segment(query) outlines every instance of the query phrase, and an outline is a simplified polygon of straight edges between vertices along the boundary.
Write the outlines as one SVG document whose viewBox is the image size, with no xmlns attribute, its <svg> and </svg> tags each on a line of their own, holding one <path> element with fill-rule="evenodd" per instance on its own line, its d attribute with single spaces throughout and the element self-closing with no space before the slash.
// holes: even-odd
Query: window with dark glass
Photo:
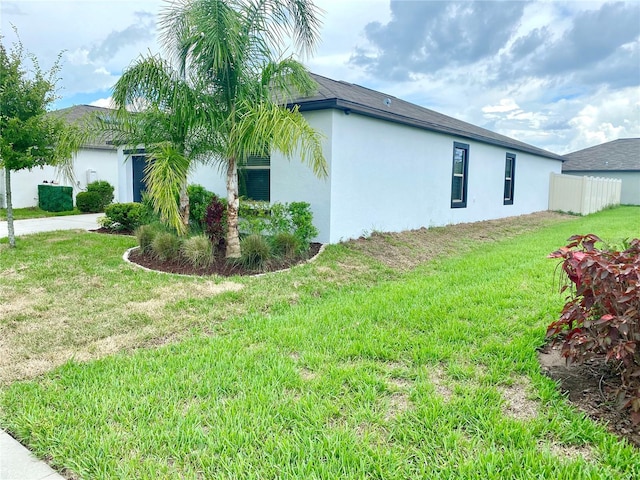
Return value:
<svg viewBox="0 0 640 480">
<path fill-rule="evenodd" d="M 463 208 L 467 206 L 467 187 L 468 165 L 469 145 L 456 142 L 454 142 L 452 176 L 451 199 L 451 208 Z"/>
<path fill-rule="evenodd" d="M 239 166 L 238 171 L 239 192 L 240 196 L 253 200 L 270 201 L 270 157 L 251 156 L 247 159 L 246 164 Z"/>
<path fill-rule="evenodd" d="M 515 166 L 516 156 L 515 154 L 507 153 L 506 156 L 505 167 L 504 190 L 504 205 L 513 205 L 514 199 L 514 186 Z"/>
</svg>

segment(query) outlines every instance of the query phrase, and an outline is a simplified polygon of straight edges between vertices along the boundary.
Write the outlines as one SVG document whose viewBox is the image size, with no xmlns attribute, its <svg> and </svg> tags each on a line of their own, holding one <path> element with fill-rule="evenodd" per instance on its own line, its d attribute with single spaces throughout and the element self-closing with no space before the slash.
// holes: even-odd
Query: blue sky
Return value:
<svg viewBox="0 0 640 480">
<path fill-rule="evenodd" d="M 322 41 L 314 57 L 303 60 L 312 71 L 335 79 L 349 81 L 393 95 L 548 150 L 563 154 L 617 138 L 640 137 L 640 2 L 568 1 L 461 1 L 317 0 L 316 4 L 325 11 Z M 3 43 L 8 47 L 15 39 L 11 24 L 17 28 L 25 48 L 36 55 L 45 69 L 63 52 L 58 108 L 79 104 L 109 105 L 110 88 L 125 68 L 142 54 L 158 51 L 156 21 L 165 4 L 162 0 L 3 0 L 0 9 Z"/>
</svg>

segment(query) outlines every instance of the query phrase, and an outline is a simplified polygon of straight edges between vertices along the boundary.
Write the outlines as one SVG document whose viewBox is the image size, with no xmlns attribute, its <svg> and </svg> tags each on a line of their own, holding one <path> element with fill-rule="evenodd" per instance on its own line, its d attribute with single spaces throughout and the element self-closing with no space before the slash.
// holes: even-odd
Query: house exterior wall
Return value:
<svg viewBox="0 0 640 480">
<path fill-rule="evenodd" d="M 23 170 L 11 173 L 12 187 L 12 201 L 14 208 L 22 208 L 38 206 L 38 187 L 44 180 L 48 182 L 55 181 L 60 185 L 73 186 L 74 203 L 76 194 L 81 191 L 85 191 L 88 183 L 95 180 L 103 180 L 109 182 L 114 188 L 114 202 L 133 202 L 133 181 L 132 162 L 127 158 L 122 147 L 116 150 L 90 149 L 81 149 L 74 160 L 74 169 L 75 183 L 71 183 L 60 175 L 55 167 L 48 166 L 35 168 L 31 171 Z M 189 183 L 197 183 L 219 195 L 226 197 L 226 190 L 225 177 L 214 167 L 200 165 L 189 174 Z M 0 189 L 0 207 L 5 207 L 4 180 Z"/>
<path fill-rule="evenodd" d="M 332 163 L 334 131 L 333 132 L 334 118 L 343 114 L 334 110 L 321 110 L 323 111 L 306 112 L 304 116 L 312 127 L 323 134 L 323 154 L 328 165 L 329 177 L 325 179 L 318 179 L 314 174 L 311 168 L 294 158 L 288 160 L 281 154 L 277 152 L 271 152 L 271 172 L 270 176 L 271 202 L 280 202 L 284 203 L 298 201 L 308 202 L 311 206 L 315 226 L 320 231 L 315 240 L 327 244 L 330 240 L 331 204 L 331 180 L 334 176 Z"/>
<path fill-rule="evenodd" d="M 37 167 L 31 170 L 12 171 L 10 175 L 11 181 L 12 204 L 14 208 L 21 208 L 34 207 L 38 205 L 38 185 L 45 180 L 48 182 L 55 181 L 57 177 L 55 167 L 46 166 L 44 167 Z M 2 179 L 3 184 L 0 188 L 0 192 L 2 195 L 2 200 L 0 204 L 3 208 L 6 207 L 6 193 L 4 185 L 4 173 Z"/>
<path fill-rule="evenodd" d="M 34 207 L 38 205 L 38 185 L 44 182 L 56 182 L 61 185 L 74 187 L 74 197 L 80 191 L 86 190 L 88 169 L 96 173 L 91 177 L 95 180 L 106 180 L 115 187 L 114 198 L 118 199 L 117 154 L 116 150 L 83 149 L 78 152 L 74 161 L 74 172 L 75 180 L 73 184 L 63 177 L 56 168 L 51 166 L 37 167 L 31 170 L 22 170 L 15 172 L 11 172 L 12 196 L 12 204 L 14 208 L 21 208 Z M 0 190 L 2 201 L 0 205 L 6 206 L 4 185 Z"/>
<path fill-rule="evenodd" d="M 482 143 L 357 115 L 335 114 L 331 187 L 331 218 L 330 243 L 357 237 L 375 230 L 394 231 L 499 218 L 546 210 L 548 205 L 549 172 L 560 172 L 561 162 Z M 467 208 L 451 208 L 451 181 L 454 141 L 469 145 L 467 195 Z M 503 205 L 505 157 L 507 153 L 516 153 L 514 204 Z"/>
<path fill-rule="evenodd" d="M 318 180 L 307 167 L 293 160 L 289 163 L 278 154 L 271 154 L 271 201 L 308 201 L 312 206 L 315 224 L 319 230 L 318 241 L 332 243 L 369 234 L 373 231 L 395 231 L 507 217 L 548 209 L 549 177 L 550 172 L 561 173 L 560 161 L 456 137 L 383 121 L 352 113 L 347 115 L 337 110 L 303 112 L 310 124 L 325 135 L 324 152 L 330 167 L 328 181 Z M 454 141 L 469 145 L 467 208 L 451 208 L 451 184 Z M 508 206 L 503 203 L 505 158 L 507 153 L 516 153 L 514 204 Z"/>
<path fill-rule="evenodd" d="M 221 170 L 215 165 L 205 165 L 199 164 L 189 173 L 188 180 L 188 184 L 196 184 L 200 185 L 219 196 L 225 198 L 227 197 L 226 186 L 226 172 Z"/>
<path fill-rule="evenodd" d="M 566 171 L 562 173 L 568 175 L 601 177 L 608 178 L 618 179 L 622 180 L 621 196 L 620 201 L 621 204 L 630 205 L 640 205 L 640 171 L 619 172 L 611 171 Z"/>
<path fill-rule="evenodd" d="M 81 191 L 86 191 L 88 183 L 99 180 L 106 181 L 114 187 L 114 199 L 118 199 L 119 189 L 117 172 L 118 164 L 118 152 L 115 150 L 82 149 L 76 156 L 74 163 L 74 173 L 75 179 L 74 192 L 74 200 L 76 195 Z M 61 185 L 70 185 L 63 178 L 59 177 L 58 180 Z"/>
</svg>

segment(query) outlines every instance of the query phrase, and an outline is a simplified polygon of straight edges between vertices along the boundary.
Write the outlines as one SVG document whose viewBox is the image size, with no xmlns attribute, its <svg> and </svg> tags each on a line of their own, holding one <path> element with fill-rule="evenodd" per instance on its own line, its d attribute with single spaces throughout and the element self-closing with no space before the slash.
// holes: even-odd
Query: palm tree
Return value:
<svg viewBox="0 0 640 480">
<path fill-rule="evenodd" d="M 98 119 L 98 128 L 102 131 L 109 131 L 114 144 L 136 147 L 144 144 L 148 160 L 145 169 L 145 181 L 150 199 L 163 220 L 180 234 L 186 234 L 189 222 L 189 205 L 187 191 L 188 171 L 198 162 L 211 162 L 211 153 L 217 150 L 217 136 L 210 130 L 208 116 L 213 104 L 206 87 L 197 76 L 186 72 L 182 75 L 160 56 L 155 55 L 142 58 L 125 71 L 114 87 L 113 99 L 117 109 L 114 115 L 104 116 Z"/>
<path fill-rule="evenodd" d="M 163 75 L 124 75 L 120 83 L 126 95 L 114 96 L 121 107 L 139 96 L 156 107 L 171 113 L 180 111 L 181 121 L 190 126 L 193 137 L 200 141 L 199 160 L 206 152 L 226 174 L 228 209 L 227 257 L 240 257 L 238 226 L 238 165 L 244 164 L 250 155 L 264 155 L 276 149 L 290 159 L 295 153 L 319 176 L 326 176 L 326 163 L 323 156 L 320 135 L 312 129 L 296 108 L 287 109 L 283 106 L 295 95 L 310 93 L 316 86 L 302 64 L 290 57 L 281 59 L 279 54 L 288 36 L 302 53 L 310 53 L 317 39 L 319 24 L 318 13 L 310 0 L 183 0 L 170 6 L 163 13 L 161 21 L 162 39 L 177 70 L 166 76 L 176 83 L 189 78 L 190 94 L 168 87 L 168 83 L 155 83 L 149 78 L 160 79 Z M 165 187 L 175 188 L 177 179 L 181 179 L 192 155 L 185 156 L 185 149 L 169 139 L 164 166 L 167 176 L 150 174 L 155 167 L 149 167 L 147 178 L 155 205 L 169 214 L 172 195 Z M 180 168 L 174 168 L 174 160 Z"/>
</svg>

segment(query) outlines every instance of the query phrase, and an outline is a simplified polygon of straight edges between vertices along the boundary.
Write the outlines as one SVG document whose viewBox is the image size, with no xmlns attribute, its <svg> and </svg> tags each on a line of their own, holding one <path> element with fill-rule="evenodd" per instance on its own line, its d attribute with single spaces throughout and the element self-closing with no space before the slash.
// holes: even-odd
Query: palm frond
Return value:
<svg viewBox="0 0 640 480">
<path fill-rule="evenodd" d="M 183 187 L 186 183 L 191 162 L 170 142 L 164 142 L 147 148 L 148 155 L 145 170 L 145 182 L 147 186 L 147 192 L 155 210 L 168 225 L 173 228 L 181 235 L 186 233 L 186 227 L 182 221 L 177 200 Z"/>
<path fill-rule="evenodd" d="M 231 136 L 232 141 L 228 155 L 241 159 L 245 159 L 250 155 L 265 155 L 265 148 L 270 147 L 281 152 L 289 159 L 295 155 L 299 155 L 301 162 L 310 166 L 315 174 L 320 178 L 326 178 L 328 174 L 328 168 L 322 150 L 322 135 L 313 129 L 296 108 L 288 110 L 269 101 L 265 101 L 259 104 L 245 105 L 245 114 L 236 124 Z"/>
<path fill-rule="evenodd" d="M 272 48 L 282 44 L 287 37 L 292 38 L 298 51 L 304 55 L 310 55 L 314 52 L 319 36 L 322 20 L 323 11 L 314 5 L 313 0 L 249 0 L 245 9 L 252 14 L 247 18 L 253 29 L 262 33 L 268 40 Z"/>
<path fill-rule="evenodd" d="M 277 62 L 271 62 L 264 66 L 261 79 L 261 83 L 276 104 L 285 105 L 294 98 L 312 94 L 316 91 L 317 85 L 309 73 L 305 66 L 291 57 Z"/>
</svg>

